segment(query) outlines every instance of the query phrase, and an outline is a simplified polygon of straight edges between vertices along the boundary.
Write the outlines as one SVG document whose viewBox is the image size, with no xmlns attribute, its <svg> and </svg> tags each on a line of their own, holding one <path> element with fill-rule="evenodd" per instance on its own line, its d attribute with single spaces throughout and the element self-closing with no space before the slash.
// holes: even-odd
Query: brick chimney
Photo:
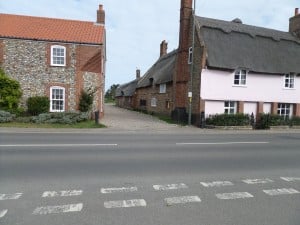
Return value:
<svg viewBox="0 0 300 225">
<path fill-rule="evenodd" d="M 163 40 L 160 45 L 160 57 L 161 57 L 167 54 L 168 44 L 165 40 Z"/>
<path fill-rule="evenodd" d="M 102 6 L 100 3 L 99 8 L 97 11 L 97 23 L 100 24 L 104 25 L 105 23 L 105 12 L 103 8 L 103 4 Z"/>
<path fill-rule="evenodd" d="M 139 79 L 140 77 L 141 72 L 140 69 L 136 69 L 136 79 Z"/>
<path fill-rule="evenodd" d="M 289 19 L 289 32 L 298 37 L 299 39 L 300 37 L 300 17 L 299 8 L 296 8 L 295 11 L 295 15 Z"/>
</svg>

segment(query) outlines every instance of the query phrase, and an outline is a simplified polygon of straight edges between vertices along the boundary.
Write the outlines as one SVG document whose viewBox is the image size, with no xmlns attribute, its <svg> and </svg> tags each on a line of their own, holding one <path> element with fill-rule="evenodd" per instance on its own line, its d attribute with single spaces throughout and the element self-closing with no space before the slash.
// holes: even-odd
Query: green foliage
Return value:
<svg viewBox="0 0 300 225">
<path fill-rule="evenodd" d="M 290 121 L 290 125 L 293 126 L 300 126 L 300 117 L 293 117 Z"/>
<path fill-rule="evenodd" d="M 110 89 L 107 90 L 105 94 L 105 101 L 108 102 L 113 102 L 115 99 L 116 89 L 121 85 L 117 84 L 112 84 L 114 85 L 111 85 Z"/>
<path fill-rule="evenodd" d="M 37 116 L 33 117 L 32 117 L 31 121 L 34 123 L 43 124 L 43 123 L 56 124 L 73 124 L 88 120 L 89 118 L 89 114 L 87 113 L 44 113 Z"/>
<path fill-rule="evenodd" d="M 291 122 L 289 118 L 285 118 L 285 117 L 279 115 L 263 114 L 259 114 L 256 123 L 256 129 L 269 129 L 271 125 L 272 126 L 281 126 L 290 125 Z"/>
<path fill-rule="evenodd" d="M 8 77 L 0 67 L 0 108 L 3 109 L 13 109 L 18 108 L 18 104 L 20 99 L 22 95 L 22 93 L 20 85 L 18 82 Z"/>
<path fill-rule="evenodd" d="M 34 96 L 36 97 L 32 97 L 28 98 L 27 102 L 28 112 L 29 114 L 34 116 L 38 115 L 42 113 L 47 113 L 49 110 L 50 106 L 50 102 L 48 98 L 49 97 L 43 96 Z"/>
<path fill-rule="evenodd" d="M 206 119 L 206 123 L 207 125 L 220 126 L 247 126 L 251 124 L 250 117 L 248 114 L 216 114 Z"/>
<path fill-rule="evenodd" d="M 89 90 L 90 91 L 84 91 L 84 89 L 81 93 L 81 95 L 79 105 L 79 110 L 82 112 L 87 112 L 91 109 L 93 102 L 94 96 L 93 98 L 94 93 L 95 92 L 93 92 Z"/>
<path fill-rule="evenodd" d="M 14 120 L 15 117 L 16 116 L 8 112 L 0 110 L 0 123 L 4 123 L 11 122 Z"/>
</svg>

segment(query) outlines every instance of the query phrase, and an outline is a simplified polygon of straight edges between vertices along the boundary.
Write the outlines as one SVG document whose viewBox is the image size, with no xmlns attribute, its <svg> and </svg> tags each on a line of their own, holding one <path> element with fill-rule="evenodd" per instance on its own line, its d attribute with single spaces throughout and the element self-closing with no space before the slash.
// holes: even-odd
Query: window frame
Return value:
<svg viewBox="0 0 300 225">
<path fill-rule="evenodd" d="M 292 73 L 288 73 L 290 74 L 286 74 L 283 76 L 284 80 L 284 89 L 295 89 L 295 82 L 296 74 Z"/>
<path fill-rule="evenodd" d="M 227 115 L 236 114 L 237 112 L 237 102 L 235 101 L 225 101 L 224 104 L 224 114 L 229 114 Z"/>
<path fill-rule="evenodd" d="M 153 97 L 151 99 L 151 107 L 157 107 L 157 98 Z"/>
<path fill-rule="evenodd" d="M 50 87 L 50 112 L 65 112 L 66 93 L 66 89 L 64 87 L 58 86 L 54 86 Z M 52 97 L 54 96 L 53 93 L 54 90 L 62 90 L 62 98 L 58 98 L 58 99 Z M 61 103 L 62 109 L 56 109 L 52 108 L 57 104 L 54 104 L 54 101 L 62 101 L 62 105 Z"/>
<path fill-rule="evenodd" d="M 162 94 L 166 93 L 166 83 L 162 83 L 164 84 L 160 84 L 159 88 L 160 87 L 159 93 Z"/>
<path fill-rule="evenodd" d="M 66 48 L 65 46 L 57 45 L 52 45 L 51 48 L 51 66 L 65 67 L 66 65 Z M 63 50 L 63 56 L 59 56 L 55 55 L 54 54 L 55 49 Z M 57 61 L 53 59 L 56 58 L 63 59 L 63 63 L 62 64 L 58 63 L 55 62 Z"/>
<path fill-rule="evenodd" d="M 292 115 L 292 104 L 288 103 L 278 103 L 277 108 L 277 114 L 284 117 L 285 118 L 290 118 Z"/>
<path fill-rule="evenodd" d="M 188 50 L 188 63 L 190 66 L 193 62 L 193 47 L 190 47 Z"/>
<path fill-rule="evenodd" d="M 244 86 L 244 88 L 247 84 L 247 79 L 248 73 L 249 71 L 245 69 L 237 69 L 239 70 L 235 70 L 234 75 L 233 85 L 236 86 Z"/>
</svg>

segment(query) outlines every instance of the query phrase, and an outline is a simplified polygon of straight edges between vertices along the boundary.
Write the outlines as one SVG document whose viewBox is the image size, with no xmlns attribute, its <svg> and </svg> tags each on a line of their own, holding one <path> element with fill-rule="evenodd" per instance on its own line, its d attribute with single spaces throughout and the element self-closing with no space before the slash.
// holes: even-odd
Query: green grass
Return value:
<svg viewBox="0 0 300 225">
<path fill-rule="evenodd" d="M 94 120 L 88 120 L 90 121 L 86 121 L 74 124 L 44 124 L 26 123 L 15 122 L 5 123 L 0 123 L 0 127 L 4 127 L 25 128 L 53 128 L 58 129 L 63 128 L 78 129 L 82 129 L 101 128 L 105 128 L 106 126 L 102 124 L 96 124 Z"/>
</svg>

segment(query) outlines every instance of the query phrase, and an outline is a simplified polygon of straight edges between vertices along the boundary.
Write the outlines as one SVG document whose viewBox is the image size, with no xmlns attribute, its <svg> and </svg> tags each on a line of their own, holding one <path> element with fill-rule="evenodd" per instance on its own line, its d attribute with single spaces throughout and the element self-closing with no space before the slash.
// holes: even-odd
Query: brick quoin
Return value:
<svg viewBox="0 0 300 225">
<path fill-rule="evenodd" d="M 4 47 L 3 40 L 0 40 L 0 66 L 3 62 L 4 58 Z"/>
</svg>

